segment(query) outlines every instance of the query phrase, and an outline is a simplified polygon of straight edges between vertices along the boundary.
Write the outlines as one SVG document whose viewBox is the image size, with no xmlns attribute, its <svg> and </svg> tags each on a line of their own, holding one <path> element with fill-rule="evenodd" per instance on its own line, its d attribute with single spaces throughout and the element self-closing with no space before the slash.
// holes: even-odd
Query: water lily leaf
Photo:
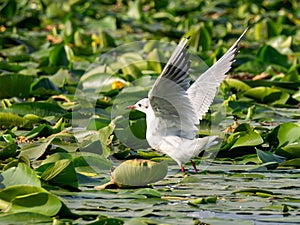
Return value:
<svg viewBox="0 0 300 225">
<path fill-rule="evenodd" d="M 79 152 L 74 155 L 73 156 L 73 163 L 75 167 L 78 172 L 86 174 L 87 173 L 103 173 L 103 170 L 108 170 L 110 169 L 112 164 L 110 160 L 109 160 L 105 157 L 101 155 L 89 152 Z"/>
<path fill-rule="evenodd" d="M 189 46 L 193 48 L 197 51 L 198 50 L 209 50 L 212 42 L 211 36 L 209 30 L 204 23 L 201 24 L 193 27 L 190 32 L 191 34 L 191 39 L 189 45 Z"/>
<path fill-rule="evenodd" d="M 161 197 L 161 193 L 158 191 L 153 189 L 147 188 L 142 188 L 144 189 L 140 189 L 134 192 L 134 194 L 143 195 L 147 196 L 148 197 L 162 198 Z"/>
<path fill-rule="evenodd" d="M 293 167 L 300 168 L 300 158 L 294 158 L 296 159 L 291 159 L 284 162 L 279 165 L 281 166 Z"/>
<path fill-rule="evenodd" d="M 260 48 L 257 54 L 257 58 L 261 61 L 264 62 L 268 62 L 273 64 L 277 64 L 282 66 L 284 67 L 288 67 L 287 61 L 288 63 L 287 56 L 280 53 L 275 49 L 272 47 L 268 45 L 264 45 L 264 46 Z"/>
<path fill-rule="evenodd" d="M 292 95 L 293 98 L 299 101 L 300 101 L 300 90 L 296 92 Z"/>
<path fill-rule="evenodd" d="M 251 132 L 239 132 L 238 135 L 237 139 L 231 148 L 232 149 L 239 147 L 252 146 L 256 146 L 262 144 L 264 142 L 261 136 L 257 133 L 253 131 L 249 131 Z"/>
<path fill-rule="evenodd" d="M 273 162 L 282 163 L 283 161 L 283 159 L 270 152 L 268 152 L 257 149 L 257 151 L 256 149 L 257 155 L 259 159 L 262 163 Z"/>
<path fill-rule="evenodd" d="M 1 61 L 0 64 L 0 69 L 3 70 L 10 72 L 15 72 L 15 73 L 19 72 L 25 68 L 25 67 L 15 63 L 9 63 Z M 22 50 L 23 45 L 21 48 Z M 7 48 L 6 50 L 8 50 Z"/>
<path fill-rule="evenodd" d="M 77 84 L 78 82 L 74 75 L 69 71 L 65 69 L 60 69 L 53 75 L 49 77 L 49 79 L 55 86 L 53 87 L 55 87 L 61 88 L 65 86 L 65 84 Z M 58 88 L 55 88 L 55 89 L 56 90 Z"/>
<path fill-rule="evenodd" d="M 288 100 L 289 95 L 286 93 L 274 88 L 266 87 L 256 87 L 246 91 L 244 94 L 247 98 L 248 97 L 261 101 L 260 102 L 266 103 L 270 103 L 281 100 L 278 104 L 280 103 L 283 104 Z"/>
<path fill-rule="evenodd" d="M 226 78 L 224 81 L 224 83 L 230 86 L 230 87 L 235 89 L 239 91 L 246 91 L 250 89 L 251 89 L 251 87 L 242 81 L 240 80 L 230 78 Z"/>
<path fill-rule="evenodd" d="M 52 140 L 56 137 L 52 136 L 51 137 L 32 143 L 27 144 L 21 147 L 21 149 L 20 156 L 24 156 L 29 158 L 29 159 L 33 160 L 37 159 L 43 155 L 52 141 Z"/>
<path fill-rule="evenodd" d="M 293 158 L 300 158 L 300 143 L 298 142 L 294 142 L 296 143 L 291 143 L 281 148 L 282 149 L 277 150 L 278 154 L 282 155 L 290 159 Z"/>
<path fill-rule="evenodd" d="M 124 224 L 124 221 L 122 219 L 112 218 L 108 218 L 103 216 L 99 216 L 96 221 L 90 222 L 92 223 L 88 223 L 85 225 L 120 225 Z"/>
<path fill-rule="evenodd" d="M 104 118 L 91 118 L 89 121 L 88 125 L 87 126 L 87 130 L 98 130 L 105 127 L 106 126 L 110 124 L 108 123 L 112 122 L 108 119 Z"/>
<path fill-rule="evenodd" d="M 247 188 L 249 189 L 244 189 L 238 190 L 233 192 L 233 194 L 239 193 L 248 194 L 252 193 L 253 194 L 263 193 L 266 194 L 271 195 L 275 194 L 271 191 L 266 190 L 257 188 Z"/>
<path fill-rule="evenodd" d="M 281 147 L 283 147 L 300 139 L 300 128 L 297 124 L 293 123 L 283 123 L 274 128 L 269 134 L 267 138 L 270 144 L 278 149 Z"/>
<path fill-rule="evenodd" d="M 95 92 L 100 93 L 98 92 L 102 93 L 111 90 L 113 82 L 118 81 L 125 83 L 125 81 L 118 77 L 107 73 L 100 73 L 96 71 L 94 74 L 91 70 L 90 72 L 89 72 L 82 76 L 81 81 L 82 85 L 84 90 L 95 90 Z"/>
<path fill-rule="evenodd" d="M 17 148 L 17 144 L 14 142 L 6 142 L 0 141 L 0 159 L 3 160 L 4 160 L 10 157 L 14 157 L 16 154 Z"/>
<path fill-rule="evenodd" d="M 148 65 L 149 69 L 153 70 L 158 73 L 161 73 L 163 68 L 161 63 L 164 62 L 164 59 L 160 51 L 156 48 L 149 53 L 147 58 L 148 60 Z"/>
<path fill-rule="evenodd" d="M 37 213 L 48 216 L 52 216 L 56 215 L 59 211 L 62 205 L 61 201 L 55 196 L 40 187 L 27 185 L 19 185 L 15 186 L 11 186 L 0 190 L 0 196 L 1 202 L 0 207 L 3 211 L 16 213 L 21 212 L 26 212 Z"/>
<path fill-rule="evenodd" d="M 17 167 L 14 167 L 10 168 L 2 173 L 3 179 L 2 183 L 3 183 L 5 187 L 7 187 L 17 185 L 28 185 L 41 187 L 41 183 L 38 177 L 37 176 L 36 172 L 24 163 L 18 163 Z"/>
<path fill-rule="evenodd" d="M 115 47 L 116 45 L 114 39 L 108 32 L 101 30 L 99 32 L 99 41 L 100 47 L 104 48 L 109 47 Z"/>
<path fill-rule="evenodd" d="M 168 169 L 167 163 L 163 161 L 159 163 L 148 160 L 127 160 L 118 166 L 114 171 L 112 175 L 114 182 L 121 186 L 144 186 L 148 184 L 156 182 L 162 179 L 166 176 Z"/>
<path fill-rule="evenodd" d="M 69 62 L 65 48 L 64 44 L 59 44 L 57 45 L 56 45 L 50 50 L 49 55 L 49 65 L 52 66 L 68 66 Z"/>
<path fill-rule="evenodd" d="M 24 221 L 30 221 L 31 224 L 52 224 L 53 220 L 50 216 L 47 216 L 42 214 L 31 212 L 18 212 L 20 213 L 4 214 L 0 215 L 0 223 L 3 224 L 11 224 L 11 223 L 19 225 L 19 224 L 22 225 L 26 222 Z"/>
<path fill-rule="evenodd" d="M 36 115 L 40 117 L 53 116 L 61 116 L 66 113 L 68 112 L 62 108 L 58 105 L 53 103 L 43 102 L 25 102 L 23 103 L 16 103 L 11 106 L 10 107 L 5 109 L 5 111 L 21 115 L 32 114 Z"/>
<path fill-rule="evenodd" d="M 188 204 L 194 206 L 199 206 L 197 205 L 201 204 L 216 203 L 217 201 L 217 196 L 213 196 L 211 197 L 201 198 L 193 199 L 188 202 Z"/>
<path fill-rule="evenodd" d="M 58 87 L 55 86 L 49 78 L 45 77 L 42 77 L 36 80 L 36 81 L 32 83 L 31 88 L 31 94 L 35 96 L 52 95 L 61 93 L 61 92 Z"/>
<path fill-rule="evenodd" d="M 22 118 L 22 117 L 12 113 L 0 112 L 0 123 L 3 128 L 14 128 L 12 127 L 28 128 L 26 129 L 32 128 L 32 123 L 31 125 L 30 121 L 25 118 Z"/>
<path fill-rule="evenodd" d="M 19 97 L 24 98 L 29 96 L 30 90 L 30 86 L 33 80 L 32 76 L 16 74 L 8 74 L 6 75 L 1 75 L 0 78 L 0 99 L 2 98 Z"/>
<path fill-rule="evenodd" d="M 52 154 L 48 156 L 45 160 L 42 161 L 41 165 L 49 164 L 50 163 L 54 163 L 60 160 L 64 159 L 68 159 L 72 160 L 72 158 L 71 154 L 64 152 L 59 152 Z"/>
<path fill-rule="evenodd" d="M 142 6 L 140 1 L 138 0 L 134 0 L 136 1 L 131 1 L 127 4 L 129 4 L 129 9 L 127 15 L 131 18 L 138 20 L 140 20 L 141 19 L 143 14 L 142 11 Z"/>
<path fill-rule="evenodd" d="M 27 138 L 43 137 L 47 137 L 51 135 L 53 130 L 51 126 L 44 124 L 42 124 L 37 127 L 33 129 L 28 133 L 26 134 Z"/>
<path fill-rule="evenodd" d="M 51 183 L 59 186 L 73 189 L 77 189 L 78 187 L 78 180 L 74 166 L 71 160 L 67 159 L 62 159 L 52 164 L 42 173 L 41 178 L 42 179 Z"/>
</svg>

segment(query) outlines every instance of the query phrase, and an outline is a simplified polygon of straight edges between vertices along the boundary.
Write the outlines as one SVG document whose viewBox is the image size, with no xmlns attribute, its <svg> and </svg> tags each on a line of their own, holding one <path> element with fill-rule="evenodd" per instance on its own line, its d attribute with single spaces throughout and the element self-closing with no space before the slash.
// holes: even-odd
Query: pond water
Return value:
<svg viewBox="0 0 300 225">
<path fill-rule="evenodd" d="M 127 224 L 209 224 L 217 225 L 236 224 L 252 224 L 259 225 L 266 224 L 271 225 L 300 224 L 300 169 L 285 169 L 267 170 L 264 166 L 250 165 L 240 165 L 224 164 L 217 162 L 213 162 L 198 174 L 188 171 L 185 175 L 178 171 L 178 165 L 169 165 L 169 173 L 165 179 L 155 184 L 152 189 L 162 196 L 156 196 L 147 189 L 140 188 L 134 189 L 124 189 L 94 190 L 95 186 L 107 181 L 109 177 L 109 171 L 101 177 L 90 181 L 81 182 L 81 192 L 67 192 L 57 191 L 58 195 L 62 197 L 64 202 L 76 213 L 97 214 L 117 218 L 123 218 Z M 193 202 L 193 200 L 206 199 L 214 199 L 216 196 L 216 202 L 203 204 Z M 83 225 L 88 221 L 82 221 Z"/>
</svg>

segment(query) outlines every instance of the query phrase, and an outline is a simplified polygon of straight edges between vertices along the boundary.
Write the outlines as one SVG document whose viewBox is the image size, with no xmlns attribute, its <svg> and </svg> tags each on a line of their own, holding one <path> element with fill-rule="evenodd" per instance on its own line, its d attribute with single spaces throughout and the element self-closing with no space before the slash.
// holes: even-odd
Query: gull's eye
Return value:
<svg viewBox="0 0 300 225">
<path fill-rule="evenodd" d="M 139 107 L 143 106 L 141 105 L 143 104 L 138 104 Z"/>
<path fill-rule="evenodd" d="M 146 110 L 148 107 L 149 106 L 145 106 Z"/>
</svg>

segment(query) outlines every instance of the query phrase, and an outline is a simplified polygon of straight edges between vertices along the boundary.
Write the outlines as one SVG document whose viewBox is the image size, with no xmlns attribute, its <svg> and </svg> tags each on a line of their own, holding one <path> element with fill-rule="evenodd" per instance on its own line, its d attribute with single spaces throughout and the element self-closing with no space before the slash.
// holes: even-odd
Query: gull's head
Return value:
<svg viewBox="0 0 300 225">
<path fill-rule="evenodd" d="M 148 98 L 145 98 L 138 101 L 138 102 L 131 106 L 129 106 L 126 108 L 133 109 L 146 113 L 147 113 L 148 109 L 149 111 L 151 107 L 150 108 L 150 103 Z"/>
</svg>

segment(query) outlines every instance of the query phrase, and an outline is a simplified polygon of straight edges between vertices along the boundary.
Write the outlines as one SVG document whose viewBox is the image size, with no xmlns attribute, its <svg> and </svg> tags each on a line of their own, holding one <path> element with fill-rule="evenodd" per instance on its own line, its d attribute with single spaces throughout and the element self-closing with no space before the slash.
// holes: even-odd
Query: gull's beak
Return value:
<svg viewBox="0 0 300 225">
<path fill-rule="evenodd" d="M 126 109 L 136 109 L 136 106 L 134 105 L 130 105 L 132 106 L 127 106 Z"/>
</svg>

